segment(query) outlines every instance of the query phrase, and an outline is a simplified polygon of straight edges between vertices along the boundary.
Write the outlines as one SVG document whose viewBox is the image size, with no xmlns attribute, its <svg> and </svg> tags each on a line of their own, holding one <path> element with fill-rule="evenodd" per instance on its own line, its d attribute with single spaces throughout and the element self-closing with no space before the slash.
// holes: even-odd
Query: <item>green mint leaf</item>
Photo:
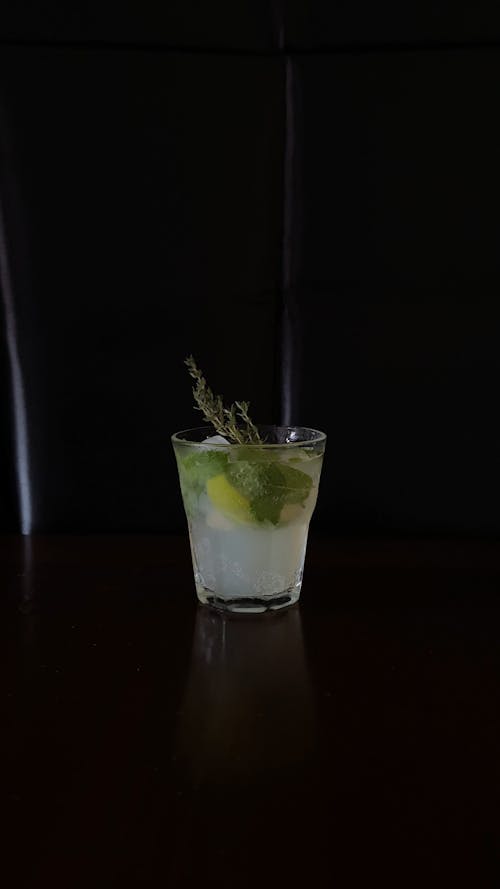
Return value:
<svg viewBox="0 0 500 889">
<path fill-rule="evenodd" d="M 240 493 L 252 503 L 252 502 L 266 493 L 269 489 L 270 477 L 270 465 L 265 463 L 251 461 L 247 460 L 239 460 L 229 463 L 226 469 L 226 474 L 229 481 Z"/>
<path fill-rule="evenodd" d="M 180 459 L 179 464 L 181 482 L 199 494 L 204 490 L 207 481 L 214 476 L 223 473 L 228 463 L 228 456 L 226 452 L 219 450 L 208 450 L 204 451 L 196 451 Z"/>
<path fill-rule="evenodd" d="M 251 504 L 251 511 L 255 518 L 260 522 L 268 521 L 276 525 L 279 523 L 283 502 L 280 496 L 275 496 L 270 492 L 255 499 Z"/>
<path fill-rule="evenodd" d="M 286 493 L 284 502 L 291 504 L 303 504 L 309 495 L 312 485 L 312 480 L 309 475 L 285 463 L 281 463 L 279 468 L 282 475 Z"/>
<path fill-rule="evenodd" d="M 236 462 L 265 463 L 273 463 L 279 461 L 281 457 L 279 450 L 271 448 L 260 448 L 255 445 L 242 445 L 233 451 L 234 458 Z"/>
<path fill-rule="evenodd" d="M 288 503 L 299 504 L 304 502 L 309 494 L 312 484 L 311 478 L 306 474 L 283 463 L 240 461 L 227 464 L 226 474 L 229 481 L 239 492 L 249 500 L 252 513 L 259 522 L 268 521 L 274 524 L 278 523 L 283 505 Z"/>
<path fill-rule="evenodd" d="M 227 475 L 232 485 L 250 501 L 250 508 L 257 521 L 262 522 L 267 520 L 274 524 L 278 523 L 282 507 L 284 502 L 283 497 L 282 477 L 278 463 L 238 461 L 228 465 Z"/>
</svg>

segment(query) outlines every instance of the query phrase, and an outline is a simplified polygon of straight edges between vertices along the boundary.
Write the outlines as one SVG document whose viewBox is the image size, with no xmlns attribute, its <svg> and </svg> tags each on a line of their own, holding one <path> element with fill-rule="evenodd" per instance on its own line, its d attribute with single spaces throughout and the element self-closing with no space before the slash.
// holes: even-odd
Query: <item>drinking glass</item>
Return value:
<svg viewBox="0 0 500 889">
<path fill-rule="evenodd" d="M 284 608 L 297 602 L 300 596 L 309 525 L 316 502 L 327 435 L 317 430 L 295 426 L 257 426 L 262 442 L 247 444 L 229 444 L 204 426 L 175 433 L 172 438 L 189 532 L 196 590 L 200 602 L 230 612 L 262 612 Z"/>
</svg>

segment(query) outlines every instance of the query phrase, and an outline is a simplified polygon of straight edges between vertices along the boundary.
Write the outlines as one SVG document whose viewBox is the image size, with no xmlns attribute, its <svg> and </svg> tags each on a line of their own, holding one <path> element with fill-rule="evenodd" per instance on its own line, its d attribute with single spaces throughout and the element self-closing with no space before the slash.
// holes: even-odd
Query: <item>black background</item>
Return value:
<svg viewBox="0 0 500 889">
<path fill-rule="evenodd" d="M 316 2 L 178 3 L 9 4 L 0 23 L 0 192 L 4 242 L 2 280 L 15 309 L 17 345 L 25 392 L 33 530 L 177 530 L 184 525 L 169 437 L 173 430 L 197 423 L 181 358 L 192 350 L 216 389 L 230 398 L 250 398 L 257 421 L 291 421 L 326 429 L 329 441 L 315 527 L 357 533 L 496 534 L 500 527 L 497 417 L 499 297 L 499 179 L 500 13 L 493 3 L 356 4 Z M 1 436 L 0 523 L 4 529 L 18 529 L 21 519 L 15 479 L 19 453 L 13 420 L 13 391 L 5 322 L 0 341 Z"/>
</svg>

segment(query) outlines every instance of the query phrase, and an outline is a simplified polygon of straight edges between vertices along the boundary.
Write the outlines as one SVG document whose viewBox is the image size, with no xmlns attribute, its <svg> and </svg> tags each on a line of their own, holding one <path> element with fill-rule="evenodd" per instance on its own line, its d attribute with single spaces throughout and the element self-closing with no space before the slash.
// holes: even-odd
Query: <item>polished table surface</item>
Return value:
<svg viewBox="0 0 500 889">
<path fill-rule="evenodd" d="M 295 885 L 328 886 L 500 886 L 500 608 L 500 546 L 493 541 L 311 540 L 300 607 L 275 615 L 225 618 L 195 603 L 187 538 L 148 536 L 51 536 L 32 538 L 4 537 L 0 540 L 1 613 L 2 793 L 6 823 L 0 869 L 5 887 L 192 886 L 246 887 Z"/>
</svg>

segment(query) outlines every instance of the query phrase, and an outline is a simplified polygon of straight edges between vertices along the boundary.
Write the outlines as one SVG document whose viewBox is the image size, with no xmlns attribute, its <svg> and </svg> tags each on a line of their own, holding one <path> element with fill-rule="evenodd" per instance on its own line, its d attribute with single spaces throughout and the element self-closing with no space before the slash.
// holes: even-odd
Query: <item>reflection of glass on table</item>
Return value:
<svg viewBox="0 0 500 889">
<path fill-rule="evenodd" d="M 314 741 L 314 715 L 303 644 L 300 611 L 293 609 L 264 618 L 226 616 L 199 607 L 196 619 L 190 671 L 178 724 L 177 757 L 186 767 L 196 783 L 246 780 L 244 777 L 276 772 L 296 764 L 307 757 Z"/>
</svg>

